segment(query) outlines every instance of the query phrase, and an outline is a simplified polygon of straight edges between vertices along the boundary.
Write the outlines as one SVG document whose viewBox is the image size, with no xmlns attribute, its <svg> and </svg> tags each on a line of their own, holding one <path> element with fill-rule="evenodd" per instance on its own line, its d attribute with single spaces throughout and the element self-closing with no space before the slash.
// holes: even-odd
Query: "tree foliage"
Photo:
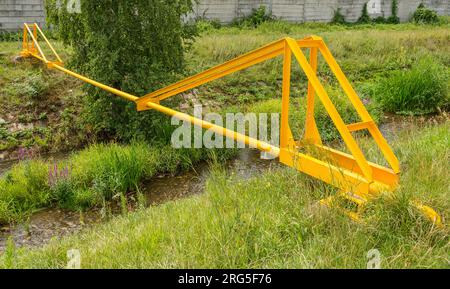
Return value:
<svg viewBox="0 0 450 289">
<path fill-rule="evenodd" d="M 49 23 L 53 24 L 63 42 L 73 47 L 74 52 L 70 65 L 79 71 L 100 82 L 139 96 L 155 90 L 173 81 L 184 70 L 184 51 L 195 35 L 195 27 L 184 23 L 183 18 L 192 8 L 191 0 L 81 0 L 79 10 L 71 9 L 72 0 L 47 0 L 46 5 Z M 164 132 L 158 127 L 163 126 L 161 116 L 154 113 L 137 113 L 133 103 L 129 103 L 91 86 L 86 86 L 86 119 L 97 133 L 106 137 L 127 140 L 138 137 L 153 138 Z"/>
</svg>

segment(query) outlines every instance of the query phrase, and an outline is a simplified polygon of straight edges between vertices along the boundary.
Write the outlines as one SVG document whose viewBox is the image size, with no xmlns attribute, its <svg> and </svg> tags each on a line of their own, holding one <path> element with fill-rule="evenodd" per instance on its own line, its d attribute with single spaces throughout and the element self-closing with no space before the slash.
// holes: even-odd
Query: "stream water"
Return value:
<svg viewBox="0 0 450 289">
<path fill-rule="evenodd" d="M 98 209 L 93 209 L 83 213 L 63 210 L 55 208 L 50 208 L 39 211 L 33 214 L 28 221 L 21 224 L 0 227 L 0 252 L 5 250 L 7 245 L 8 239 L 12 238 L 16 247 L 39 247 L 44 245 L 54 238 L 60 238 L 68 235 L 77 233 L 93 225 L 107 221 L 108 219 L 105 215 L 104 210 Z M 159 175 L 147 181 L 143 185 L 143 193 L 146 198 L 147 206 L 154 206 L 172 200 L 187 197 L 204 192 L 205 184 L 209 174 L 209 166 L 205 163 L 201 163 L 195 166 L 195 169 L 175 176 L 169 175 Z M 239 152 L 238 157 L 226 163 L 226 169 L 231 172 L 245 179 L 254 176 L 272 168 L 282 166 L 275 160 L 273 161 L 261 160 L 259 151 L 244 149 Z M 0 174 L 10 168 L 18 161 L 0 162 Z M 112 208 L 112 214 L 120 214 L 120 208 Z M 57 155 L 55 159 L 61 159 L 62 155 Z"/>
</svg>

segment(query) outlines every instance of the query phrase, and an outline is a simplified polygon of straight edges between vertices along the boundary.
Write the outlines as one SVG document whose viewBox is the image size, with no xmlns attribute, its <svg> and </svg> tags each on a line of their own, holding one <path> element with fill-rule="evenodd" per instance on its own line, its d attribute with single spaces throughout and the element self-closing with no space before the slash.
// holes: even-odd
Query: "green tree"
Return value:
<svg viewBox="0 0 450 289">
<path fill-rule="evenodd" d="M 69 65 L 91 78 L 124 91 L 140 96 L 160 88 L 173 81 L 184 71 L 184 51 L 195 35 L 195 27 L 184 23 L 183 18 L 192 8 L 191 0 L 80 0 L 79 12 L 67 6 L 76 1 L 66 0 L 47 0 L 46 5 L 49 23 L 53 24 L 63 42 L 73 47 L 74 53 Z M 142 113 L 136 112 L 134 104 L 130 103 L 94 87 L 86 85 L 87 95 L 85 101 L 85 119 L 99 136 L 109 139 L 113 138 L 125 141 L 135 138 L 146 139 L 167 139 L 171 127 L 166 118 L 154 112 Z"/>
</svg>

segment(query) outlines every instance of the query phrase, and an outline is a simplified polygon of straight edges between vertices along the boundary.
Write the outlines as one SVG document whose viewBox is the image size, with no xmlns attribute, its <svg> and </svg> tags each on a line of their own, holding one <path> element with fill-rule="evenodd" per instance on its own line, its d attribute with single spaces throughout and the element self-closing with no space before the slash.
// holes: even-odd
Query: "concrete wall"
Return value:
<svg viewBox="0 0 450 289">
<path fill-rule="evenodd" d="M 391 15 L 391 6 L 392 0 L 200 0 L 199 4 L 195 5 L 194 12 L 190 17 L 205 17 L 209 19 L 215 19 L 219 20 L 223 23 L 230 23 L 233 19 L 247 15 L 263 4 L 276 17 L 287 21 L 296 22 L 328 22 L 332 19 L 334 12 L 337 8 L 341 8 L 341 12 L 345 17 L 347 21 L 355 21 L 360 17 L 363 5 L 368 1 L 369 12 L 372 17 L 383 16 L 387 17 Z M 5 31 L 18 30 L 24 22 L 36 22 L 42 25 L 45 23 L 45 14 L 43 0 L 0 0 L 0 31 Z M 402 21 L 408 21 L 411 15 L 422 1 L 420 0 L 398 0 L 399 6 L 398 15 Z M 422 0 L 429 7 L 436 11 L 440 15 L 450 15 L 450 0 Z"/>
<path fill-rule="evenodd" d="M 0 31 L 12 31 L 17 30 L 22 26 L 24 22 L 33 23 L 35 22 L 42 26 L 45 22 L 45 14 L 44 9 L 43 0 L 0 0 Z"/>
<path fill-rule="evenodd" d="M 223 23 L 228 23 L 236 18 L 251 14 L 251 10 L 263 5 L 276 17 L 287 21 L 296 22 L 328 22 L 332 19 L 335 9 L 340 8 L 347 21 L 355 21 L 360 17 L 364 3 L 368 3 L 369 13 L 373 18 L 380 16 L 389 17 L 391 13 L 392 0 L 200 0 L 200 4 L 196 5 L 193 17 L 205 17 L 209 19 L 215 19 L 219 20 Z M 434 10 L 440 15 L 450 15 L 450 0 L 398 0 L 399 8 L 398 15 L 402 21 L 408 21 L 418 5 L 422 2 L 428 7 Z"/>
</svg>

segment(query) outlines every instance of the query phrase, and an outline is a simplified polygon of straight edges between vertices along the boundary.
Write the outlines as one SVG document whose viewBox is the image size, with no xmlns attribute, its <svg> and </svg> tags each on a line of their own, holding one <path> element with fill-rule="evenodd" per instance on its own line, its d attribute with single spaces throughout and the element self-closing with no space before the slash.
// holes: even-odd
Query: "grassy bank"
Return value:
<svg viewBox="0 0 450 289">
<path fill-rule="evenodd" d="M 25 220 L 30 214 L 39 209 L 51 206 L 73 210 L 83 210 L 104 205 L 114 199 L 126 202 L 127 195 L 139 200 L 140 184 L 159 173 L 171 173 L 192 168 L 194 164 L 209 157 L 207 151 L 191 149 L 177 150 L 170 147 L 152 147 L 143 143 L 134 143 L 127 146 L 121 146 L 116 144 L 108 145 L 94 145 L 73 155 L 66 160 L 52 163 L 39 160 L 24 161 L 15 166 L 4 175 L 0 177 L 0 225 Z M 234 152 L 229 150 L 219 153 L 223 160 Z"/>
<path fill-rule="evenodd" d="M 425 128 L 418 133 L 410 131 L 403 133 L 392 145 L 403 163 L 402 186 L 394 200 L 381 199 L 371 205 L 366 216 L 366 225 L 355 224 L 337 212 L 322 210 L 313 205 L 316 201 L 335 192 L 329 187 L 287 168 L 268 172 L 254 179 L 242 180 L 216 169 L 208 181 L 205 194 L 188 199 L 176 201 L 118 218 L 106 224 L 98 226 L 80 235 L 53 242 L 40 250 L 16 249 L 11 245 L 0 259 L 0 267 L 37 268 L 60 268 L 66 266 L 66 252 L 70 249 L 80 249 L 83 268 L 295 268 L 365 268 L 367 262 L 366 253 L 374 248 L 382 252 L 382 268 L 439 268 L 448 267 L 449 236 L 448 227 L 442 230 L 435 228 L 408 204 L 410 199 L 417 198 L 433 206 L 446 218 L 450 215 L 448 166 L 450 141 L 448 133 L 450 127 L 448 122 L 438 126 Z"/>
</svg>

